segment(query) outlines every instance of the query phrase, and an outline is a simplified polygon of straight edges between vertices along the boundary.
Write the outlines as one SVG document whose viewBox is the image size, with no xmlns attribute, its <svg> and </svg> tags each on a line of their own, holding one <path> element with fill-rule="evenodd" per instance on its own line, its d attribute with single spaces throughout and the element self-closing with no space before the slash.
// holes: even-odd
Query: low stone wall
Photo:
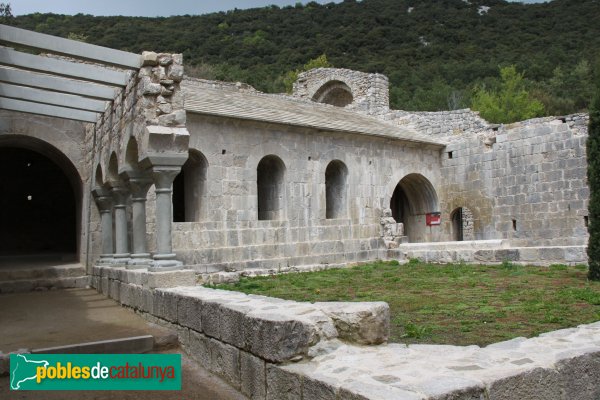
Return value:
<svg viewBox="0 0 600 400">
<path fill-rule="evenodd" d="M 384 302 L 362 303 L 304 303 L 195 286 L 196 278 L 193 270 L 150 272 L 144 269 L 129 269 L 111 266 L 94 266 L 91 284 L 102 293 L 137 311 L 150 320 L 170 327 L 177 332 L 180 343 L 188 353 L 208 370 L 220 376 L 250 398 L 265 398 L 269 385 L 264 371 L 275 369 L 277 364 L 311 358 L 320 353 L 324 345 L 333 339 L 340 339 L 359 344 L 380 344 L 386 342 L 389 334 L 389 306 Z M 272 393 L 278 385 L 272 384 Z"/>
<path fill-rule="evenodd" d="M 389 309 L 386 303 L 303 303 L 194 286 L 195 274 L 190 270 L 152 273 L 145 270 L 129 270 L 117 267 L 94 267 L 92 282 L 101 292 L 136 310 L 153 322 L 168 326 L 178 333 L 179 340 L 186 352 L 205 368 L 226 380 L 251 399 L 350 400 L 378 399 L 435 400 L 465 399 L 510 400 L 542 399 L 547 400 L 598 400 L 600 391 L 600 322 L 545 334 L 532 339 L 518 338 L 481 348 L 477 346 L 454 346 L 385 344 L 389 330 Z M 382 344 L 378 346 L 364 346 L 364 344 Z"/>
</svg>

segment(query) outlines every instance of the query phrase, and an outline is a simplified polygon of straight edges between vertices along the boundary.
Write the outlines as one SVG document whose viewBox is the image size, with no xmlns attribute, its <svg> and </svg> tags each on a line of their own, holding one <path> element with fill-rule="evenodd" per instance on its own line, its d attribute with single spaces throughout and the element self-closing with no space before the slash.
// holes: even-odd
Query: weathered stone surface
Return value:
<svg viewBox="0 0 600 400">
<path fill-rule="evenodd" d="M 267 384 L 267 400 L 302 400 L 302 383 L 301 376 L 291 373 L 272 364 L 267 364 L 266 378 Z"/>
<path fill-rule="evenodd" d="M 154 272 L 147 272 L 147 282 L 144 284 L 149 288 L 167 288 L 179 286 L 191 286 L 195 285 L 196 277 L 194 270 L 174 270 L 176 271 Z"/>
<path fill-rule="evenodd" d="M 317 338 L 316 329 L 308 324 L 287 316 L 283 313 L 274 313 L 267 311 L 262 312 L 254 312 L 244 318 L 243 328 L 246 340 L 246 349 L 250 352 L 272 362 L 281 362 L 289 359 L 295 356 L 304 354 L 307 352 L 310 345 L 316 343 Z"/>
<path fill-rule="evenodd" d="M 390 322 L 389 305 L 384 302 L 366 302 L 362 303 L 354 302 L 329 302 L 327 303 L 319 302 L 314 305 L 324 311 L 334 321 L 340 339 L 360 344 L 380 344 L 386 342 L 389 336 Z"/>
<path fill-rule="evenodd" d="M 212 372 L 213 372 L 227 380 L 231 384 L 238 389 L 240 388 L 240 350 L 237 348 L 214 339 L 210 339 L 209 344 L 211 356 L 211 362 Z"/>
<path fill-rule="evenodd" d="M 201 314 L 203 305 L 202 300 L 196 297 L 188 296 L 179 296 L 178 309 L 177 308 L 178 315 L 177 319 L 179 324 L 183 326 L 188 327 L 198 332 L 202 332 L 202 323 Z"/>
<path fill-rule="evenodd" d="M 265 361 L 252 355 L 244 351 L 240 351 L 240 367 L 241 389 L 242 393 L 252 399 L 266 399 L 266 390 L 267 386 L 266 379 L 266 365 Z"/>
<path fill-rule="evenodd" d="M 158 65 L 158 54 L 154 52 L 149 51 L 145 51 L 142 53 L 143 61 L 143 66 L 154 66 Z"/>
<path fill-rule="evenodd" d="M 208 370 L 214 372 L 215 368 L 212 363 L 211 349 L 210 342 L 210 338 L 209 338 L 202 334 L 192 330 L 189 330 L 189 348 L 188 352 L 192 358 L 193 358 L 201 365 Z"/>
</svg>

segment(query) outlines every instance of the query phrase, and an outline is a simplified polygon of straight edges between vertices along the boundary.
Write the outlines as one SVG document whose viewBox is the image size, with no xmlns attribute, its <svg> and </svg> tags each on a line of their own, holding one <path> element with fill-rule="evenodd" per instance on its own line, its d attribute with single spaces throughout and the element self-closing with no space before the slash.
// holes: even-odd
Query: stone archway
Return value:
<svg viewBox="0 0 600 400">
<path fill-rule="evenodd" d="M 354 99 L 353 97 L 351 88 L 345 82 L 334 80 L 326 83 L 318 89 L 313 97 L 313 101 L 320 103 L 328 104 L 340 107 L 344 107 L 352 103 Z"/>
<path fill-rule="evenodd" d="M 394 219 L 399 223 L 404 224 L 404 233 L 408 238 L 410 242 L 426 242 L 432 240 L 431 232 L 426 223 L 426 218 L 427 214 L 439 212 L 439 206 L 437 194 L 433 186 L 429 180 L 422 175 L 417 173 L 413 173 L 407 175 L 400 180 L 396 186 L 390 201 L 390 207 Z"/>
<path fill-rule="evenodd" d="M 63 153 L 52 146 L 40 140 L 29 137 L 7 136 L 0 140 L 0 213 L 0 257 L 10 260 L 15 257 L 40 261 L 71 260 L 77 259 L 80 238 L 81 224 L 80 212 L 81 206 L 81 181 L 75 168 Z"/>
</svg>

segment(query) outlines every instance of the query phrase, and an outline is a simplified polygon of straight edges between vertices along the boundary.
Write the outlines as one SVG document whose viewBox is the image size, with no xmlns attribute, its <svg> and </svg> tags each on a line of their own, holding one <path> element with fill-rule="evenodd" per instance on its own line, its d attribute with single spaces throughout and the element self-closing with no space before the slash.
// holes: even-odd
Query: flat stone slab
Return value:
<svg viewBox="0 0 600 400">
<path fill-rule="evenodd" d="M 392 344 L 379 346 L 361 347 L 340 343 L 328 347 L 329 351 L 317 356 L 311 360 L 279 367 L 289 373 L 299 376 L 306 387 L 316 381 L 344 399 L 462 399 L 481 398 L 503 400 L 543 399 L 548 400 L 587 399 L 592 400 L 600 398 L 600 322 L 574 328 L 547 333 L 531 339 L 519 338 L 481 348 L 477 346 L 417 345 Z"/>
</svg>

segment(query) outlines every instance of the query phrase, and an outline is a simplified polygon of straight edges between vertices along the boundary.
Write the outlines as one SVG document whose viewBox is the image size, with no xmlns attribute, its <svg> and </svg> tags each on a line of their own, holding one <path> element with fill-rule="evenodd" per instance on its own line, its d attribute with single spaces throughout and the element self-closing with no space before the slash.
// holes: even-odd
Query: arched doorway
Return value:
<svg viewBox="0 0 600 400">
<path fill-rule="evenodd" d="M 37 139 L 17 137 L 13 138 L 7 137 L 0 139 L 0 232 L 0 261 L 10 261 L 16 258 L 37 261 L 62 261 L 73 260 L 77 258 L 80 227 L 79 211 L 80 207 L 81 185 L 77 172 L 68 159 L 55 148 Z"/>
<path fill-rule="evenodd" d="M 407 175 L 399 181 L 395 188 L 390 201 L 390 208 L 392 211 L 392 215 L 396 222 L 403 223 L 405 234 L 411 242 L 425 242 L 434 240 L 435 238 L 432 233 L 432 226 L 427 226 L 427 214 L 436 213 L 439 211 L 438 199 L 434 188 L 430 181 L 422 175 L 417 173 L 413 173 Z"/>
<path fill-rule="evenodd" d="M 172 200 L 173 204 L 173 222 L 198 222 L 205 218 L 207 206 L 206 195 L 206 179 L 208 163 L 204 155 L 198 151 L 194 150 L 190 150 L 188 159 L 182 167 L 181 171 L 174 180 Z"/>
</svg>

